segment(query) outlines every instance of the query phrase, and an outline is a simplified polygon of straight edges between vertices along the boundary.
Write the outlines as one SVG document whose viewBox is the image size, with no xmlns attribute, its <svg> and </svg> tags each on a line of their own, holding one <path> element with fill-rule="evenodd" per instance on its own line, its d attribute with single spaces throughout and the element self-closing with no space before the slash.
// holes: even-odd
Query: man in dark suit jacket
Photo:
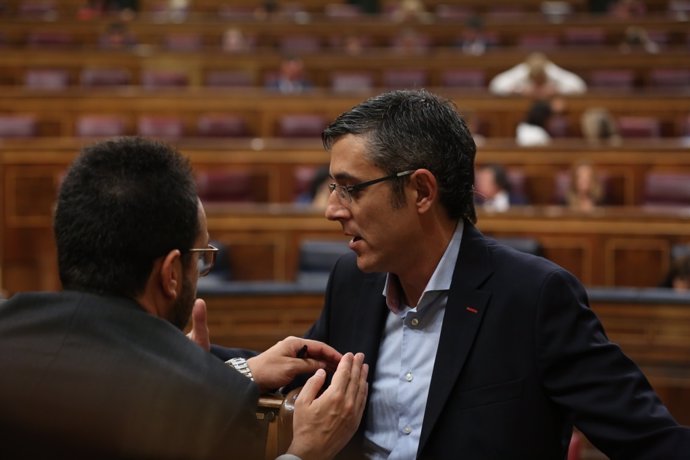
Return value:
<svg viewBox="0 0 690 460">
<path fill-rule="evenodd" d="M 564 459 L 574 424 L 598 447 L 613 459 L 690 459 L 690 429 L 677 425 L 636 365 L 608 340 L 595 314 L 590 310 L 584 288 L 570 273 L 545 259 L 515 251 L 484 237 L 474 225 L 473 182 L 475 147 L 469 131 L 451 103 L 424 91 L 393 91 L 370 99 L 338 117 L 323 133 L 324 145 L 330 153 L 331 194 L 325 216 L 340 223 L 354 253 L 341 257 L 330 275 L 323 312 L 306 337 L 324 341 L 341 351 L 363 351 L 371 367 L 369 399 L 363 425 L 342 457 L 380 459 Z"/>
<path fill-rule="evenodd" d="M 54 223 L 63 292 L 17 294 L 0 305 L 0 456 L 4 459 L 27 458 L 106 459 L 261 459 L 264 435 L 255 417 L 259 393 L 287 384 L 300 372 L 314 373 L 295 403 L 294 438 L 285 460 L 330 458 L 343 447 L 359 424 L 367 392 L 366 371 L 362 355 L 341 354 L 323 343 L 292 337 L 249 359 L 234 358 L 227 364 L 210 354 L 203 299 L 195 299 L 197 281 L 213 267 L 216 249 L 210 245 L 205 213 L 197 195 L 189 161 L 167 145 L 139 138 L 124 138 L 104 141 L 85 148 L 66 174 L 60 189 Z M 327 376 L 323 368 L 337 365 L 335 385 L 316 397 Z M 194 326 L 189 338 L 182 332 L 192 315 Z M 306 357 L 297 355 L 307 345 Z"/>
</svg>

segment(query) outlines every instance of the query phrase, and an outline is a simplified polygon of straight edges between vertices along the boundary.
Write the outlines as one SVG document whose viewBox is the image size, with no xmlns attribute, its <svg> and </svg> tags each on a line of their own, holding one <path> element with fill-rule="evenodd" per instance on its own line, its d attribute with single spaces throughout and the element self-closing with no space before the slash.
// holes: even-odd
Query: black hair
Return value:
<svg viewBox="0 0 690 460">
<path fill-rule="evenodd" d="M 143 291 L 155 259 L 174 249 L 186 250 L 191 248 L 199 234 L 198 200 L 191 168 L 188 160 L 172 148 L 159 142 L 133 136 L 104 141 L 85 147 L 70 167 L 60 187 L 54 221 L 60 279 L 64 288 L 117 296 L 134 297 Z"/>
<path fill-rule="evenodd" d="M 322 132 L 322 141 L 327 152 L 342 137 L 348 134 L 363 136 L 367 139 L 367 154 L 372 163 L 389 174 L 415 169 L 424 168 L 433 173 L 439 185 L 440 200 L 450 218 L 463 218 L 476 223 L 473 195 L 475 144 L 468 127 L 452 102 L 423 90 L 399 90 L 387 92 L 369 99 L 342 114 Z M 392 181 L 395 205 L 404 204 L 403 181 Z"/>
</svg>

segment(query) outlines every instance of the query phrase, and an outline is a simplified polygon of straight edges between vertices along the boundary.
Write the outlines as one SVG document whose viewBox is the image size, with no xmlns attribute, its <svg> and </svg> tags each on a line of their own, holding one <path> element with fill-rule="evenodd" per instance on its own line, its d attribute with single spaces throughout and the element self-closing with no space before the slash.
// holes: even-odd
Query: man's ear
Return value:
<svg viewBox="0 0 690 460">
<path fill-rule="evenodd" d="M 429 170 L 421 168 L 411 175 L 411 181 L 415 189 L 416 195 L 415 204 L 420 212 L 426 212 L 437 199 L 438 195 L 438 185 L 435 177 Z"/>
<path fill-rule="evenodd" d="M 182 285 L 183 271 L 182 256 L 180 251 L 176 249 L 171 251 L 162 258 L 159 267 L 154 267 L 154 269 L 158 269 L 160 276 L 160 286 L 163 294 L 167 297 L 174 299 L 178 297 L 178 288 Z"/>
</svg>

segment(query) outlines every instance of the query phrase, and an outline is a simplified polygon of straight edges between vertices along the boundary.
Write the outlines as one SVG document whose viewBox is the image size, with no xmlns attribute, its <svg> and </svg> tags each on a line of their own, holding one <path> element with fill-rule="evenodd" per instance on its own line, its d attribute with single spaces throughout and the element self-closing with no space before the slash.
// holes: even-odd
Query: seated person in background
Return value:
<svg viewBox="0 0 690 460">
<path fill-rule="evenodd" d="M 628 53 L 637 49 L 642 49 L 651 54 L 657 54 L 659 51 L 659 45 L 650 38 L 646 29 L 638 26 L 631 26 L 627 27 L 622 41 L 619 46 L 621 52 Z"/>
<path fill-rule="evenodd" d="M 252 48 L 252 44 L 242 31 L 242 30 L 237 27 L 230 27 L 223 33 L 222 48 L 224 52 L 243 52 L 248 51 Z"/>
<path fill-rule="evenodd" d="M 484 30 L 484 25 L 480 16 L 471 16 L 465 23 L 465 27 L 462 33 L 461 39 L 459 44 L 464 54 L 473 55 L 480 55 L 484 54 L 488 45 Z"/>
<path fill-rule="evenodd" d="M 87 146 L 72 164 L 60 187 L 54 221 L 62 292 L 20 293 L 0 305 L 0 408 L 3 458 L 90 459 L 262 459 L 265 433 L 255 418 L 259 394 L 285 385 L 304 371 L 310 376 L 295 403 L 293 438 L 286 460 L 331 458 L 346 444 L 358 426 L 367 392 L 367 370 L 362 353 L 343 355 L 323 343 L 290 337 L 250 359 L 235 358 L 226 363 L 210 353 L 205 301 L 195 298 L 198 279 L 212 269 L 216 249 L 210 245 L 204 209 L 198 198 L 189 160 L 166 145 L 139 138 L 121 138 Z M 325 369 L 337 367 L 331 386 L 316 397 L 326 378 Z M 187 337 L 182 331 L 192 316 L 192 330 Z M 307 355 L 299 358 L 297 352 L 306 345 Z"/>
<path fill-rule="evenodd" d="M 475 179 L 475 202 L 486 211 L 497 212 L 503 212 L 508 210 L 511 204 L 511 195 L 512 187 L 505 169 L 502 165 L 496 164 L 487 164 L 477 168 Z"/>
<path fill-rule="evenodd" d="M 303 92 L 312 88 L 312 84 L 306 76 L 305 71 L 304 63 L 302 59 L 296 56 L 285 56 L 281 61 L 278 74 L 275 79 L 269 80 L 267 83 L 266 88 L 270 90 L 275 90 L 286 94 Z"/>
<path fill-rule="evenodd" d="M 670 288 L 678 292 L 686 292 L 690 291 L 690 254 L 685 254 L 672 260 L 670 269 L 665 279 L 661 284 L 660 287 L 665 287 Z"/>
<path fill-rule="evenodd" d="M 495 76 L 489 83 L 489 91 L 494 94 L 501 95 L 522 95 L 542 99 L 551 97 L 555 95 L 566 95 L 581 94 L 586 91 L 586 84 L 582 78 L 577 75 L 558 66 L 552 62 L 542 53 L 532 53 L 521 63 Z"/>
<path fill-rule="evenodd" d="M 547 124 L 553 112 L 551 103 L 546 100 L 536 100 L 531 105 L 524 120 L 516 128 L 516 143 L 521 146 L 539 146 L 548 145 L 551 141 L 551 136 L 547 129 Z"/>
<path fill-rule="evenodd" d="M 580 121 L 582 134 L 587 142 L 594 145 L 606 144 L 614 146 L 618 146 L 621 142 L 621 138 L 618 132 L 618 128 L 614 118 L 606 108 L 600 107 L 587 108 L 582 114 Z"/>
<path fill-rule="evenodd" d="M 622 19 L 628 19 L 644 17 L 646 15 L 647 9 L 645 3 L 639 0 L 617 0 L 609 5 L 608 12 L 609 15 L 615 18 Z"/>
<path fill-rule="evenodd" d="M 583 161 L 575 164 L 570 171 L 570 178 L 565 196 L 566 204 L 570 209 L 580 211 L 591 211 L 602 203 L 604 197 L 604 193 L 601 181 L 593 166 L 590 162 Z"/>
<path fill-rule="evenodd" d="M 127 23 L 121 22 L 112 22 L 107 27 L 103 34 L 100 36 L 99 43 L 100 48 L 105 49 L 114 50 L 125 49 L 133 47 L 137 44 L 137 40 L 133 33 L 129 29 Z"/>
<path fill-rule="evenodd" d="M 415 20 L 424 21 L 430 20 L 434 17 L 430 13 L 426 11 L 426 8 L 422 0 L 398 0 L 393 6 L 390 14 L 393 20 L 402 22 Z"/>
<path fill-rule="evenodd" d="M 328 165 L 324 165 L 316 170 L 310 182 L 307 192 L 298 198 L 298 203 L 306 203 L 318 209 L 325 209 L 330 192 L 328 185 L 331 181 Z"/>
</svg>

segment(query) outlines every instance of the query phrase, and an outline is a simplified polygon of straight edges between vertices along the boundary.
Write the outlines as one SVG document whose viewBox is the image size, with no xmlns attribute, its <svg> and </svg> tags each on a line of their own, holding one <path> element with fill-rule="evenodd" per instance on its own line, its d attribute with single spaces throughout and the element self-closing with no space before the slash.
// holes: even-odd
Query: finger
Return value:
<svg viewBox="0 0 690 460">
<path fill-rule="evenodd" d="M 355 407 L 357 407 L 360 415 L 363 413 L 367 398 L 368 394 L 368 385 L 367 380 L 369 368 L 368 364 L 363 364 L 361 375 L 360 374 L 361 379 L 359 383 L 358 391 L 355 403 Z"/>
<path fill-rule="evenodd" d="M 207 310 L 205 301 L 199 298 L 195 300 L 192 311 L 192 328 L 189 336 L 193 341 L 206 350 L 210 350 L 210 336 L 207 321 Z"/>
<path fill-rule="evenodd" d="M 342 357 L 334 374 L 329 389 L 335 392 L 346 392 L 349 385 L 354 360 L 354 356 L 350 351 Z"/>
<path fill-rule="evenodd" d="M 301 348 L 303 345 L 307 345 L 307 356 L 309 357 L 331 362 L 334 364 L 338 363 L 342 357 L 342 354 L 330 346 L 322 342 L 314 340 L 305 339 L 301 339 L 299 343 L 296 344 L 297 349 Z"/>
<path fill-rule="evenodd" d="M 311 404 L 316 398 L 326 379 L 326 372 L 322 369 L 318 369 L 315 374 L 306 381 L 296 400 L 296 404 L 307 405 Z"/>
<path fill-rule="evenodd" d="M 351 369 L 350 376 L 347 389 L 347 397 L 354 401 L 356 400 L 361 383 L 361 379 L 362 371 L 364 363 L 364 353 L 357 353 L 353 358 L 353 363 Z"/>
</svg>

